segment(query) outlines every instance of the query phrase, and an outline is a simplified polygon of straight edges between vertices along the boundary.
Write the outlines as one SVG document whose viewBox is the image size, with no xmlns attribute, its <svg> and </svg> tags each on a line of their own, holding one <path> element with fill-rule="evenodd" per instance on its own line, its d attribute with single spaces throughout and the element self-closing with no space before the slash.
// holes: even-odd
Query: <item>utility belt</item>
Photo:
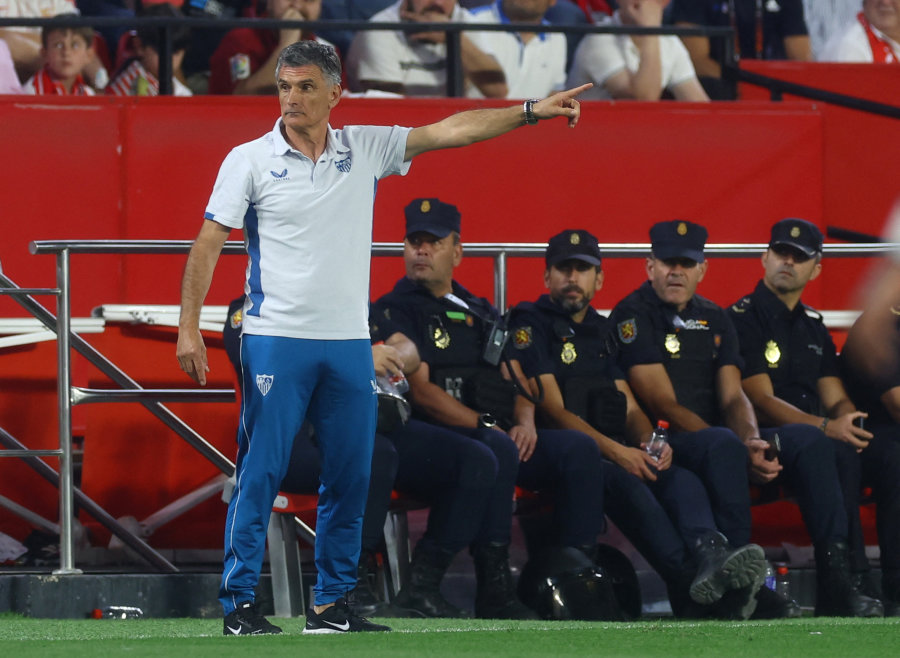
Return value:
<svg viewBox="0 0 900 658">
<path fill-rule="evenodd" d="M 625 395 L 617 388 L 612 380 L 587 376 L 568 377 L 564 382 L 562 392 L 566 409 L 579 416 L 594 428 L 608 437 L 622 440 L 625 434 L 627 403 Z"/>
<path fill-rule="evenodd" d="M 498 369 L 484 367 L 472 366 L 470 367 L 448 367 L 435 370 L 432 374 L 432 382 L 441 388 L 464 405 L 483 413 L 489 413 L 497 419 L 499 425 L 508 430 L 513 424 L 515 402 L 517 390 L 513 383 L 503 378 Z"/>
</svg>

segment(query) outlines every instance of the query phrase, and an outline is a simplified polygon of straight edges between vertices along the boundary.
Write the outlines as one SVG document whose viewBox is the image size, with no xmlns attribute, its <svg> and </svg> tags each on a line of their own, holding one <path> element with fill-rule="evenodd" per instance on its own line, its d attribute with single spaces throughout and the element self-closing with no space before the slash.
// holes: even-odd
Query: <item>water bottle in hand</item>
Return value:
<svg viewBox="0 0 900 658">
<path fill-rule="evenodd" d="M 664 420 L 659 420 L 657 426 L 654 430 L 649 441 L 646 446 L 646 451 L 654 460 L 658 462 L 668 441 L 668 431 L 669 423 Z"/>
</svg>

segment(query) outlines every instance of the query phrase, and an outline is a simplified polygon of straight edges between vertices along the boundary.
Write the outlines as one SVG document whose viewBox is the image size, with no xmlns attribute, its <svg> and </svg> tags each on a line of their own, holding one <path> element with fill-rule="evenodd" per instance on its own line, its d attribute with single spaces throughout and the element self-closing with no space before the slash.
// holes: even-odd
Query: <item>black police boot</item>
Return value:
<svg viewBox="0 0 900 658">
<path fill-rule="evenodd" d="M 537 619 L 536 613 L 519 601 L 513 581 L 509 560 L 508 544 L 489 544 L 472 547 L 476 577 L 476 590 L 475 613 L 478 618 L 499 619 Z"/>
<path fill-rule="evenodd" d="M 798 603 L 793 599 L 782 595 L 765 586 L 759 588 L 756 594 L 757 606 L 750 619 L 768 619 L 797 618 L 802 616 L 802 610 Z"/>
<path fill-rule="evenodd" d="M 849 563 L 849 552 L 847 544 L 843 542 L 833 542 L 823 547 L 815 547 L 815 554 L 817 572 L 816 576 L 817 584 L 815 614 L 819 616 L 870 617 L 881 617 L 884 613 L 884 608 L 880 600 L 862 594 L 854 584 Z"/>
<path fill-rule="evenodd" d="M 765 554 L 762 548 L 754 544 L 748 544 L 739 548 L 732 548 L 720 532 L 711 531 L 697 539 L 696 552 L 699 563 L 697 573 L 690 587 L 691 598 L 699 604 L 709 605 L 719 601 L 726 592 L 732 590 L 747 589 L 751 599 L 764 581 L 766 568 Z M 752 608 L 746 615 L 752 613 Z"/>
<path fill-rule="evenodd" d="M 438 548 L 423 547 L 419 543 L 414 552 L 411 564 L 410 582 L 398 593 L 394 606 L 410 614 L 423 617 L 458 618 L 471 617 L 469 613 L 449 603 L 440 593 L 440 583 L 455 554 Z"/>
<path fill-rule="evenodd" d="M 884 617 L 900 617 L 900 573 L 885 570 L 882 574 L 882 585 L 884 609 Z"/>
<path fill-rule="evenodd" d="M 363 550 L 360 554 L 357 576 L 357 587 L 347 596 L 347 602 L 353 614 L 363 617 L 376 616 L 379 611 L 384 608 L 384 601 L 378 595 L 376 591 L 378 568 L 376 557 L 373 553 Z"/>
</svg>

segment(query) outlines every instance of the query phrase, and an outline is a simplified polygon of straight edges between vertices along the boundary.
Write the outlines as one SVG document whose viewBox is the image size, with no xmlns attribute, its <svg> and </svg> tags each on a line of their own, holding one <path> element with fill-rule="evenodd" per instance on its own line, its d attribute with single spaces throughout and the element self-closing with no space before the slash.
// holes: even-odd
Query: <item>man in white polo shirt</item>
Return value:
<svg viewBox="0 0 900 658">
<path fill-rule="evenodd" d="M 589 34 L 582 39 L 576 51 L 566 85 L 592 82 L 595 86 L 584 99 L 613 99 L 660 100 L 664 91 L 668 91 L 678 101 L 704 102 L 709 100 L 697 77 L 688 52 L 679 39 L 671 35 L 601 34 Z M 658 27 L 662 24 L 663 11 L 670 0 L 623 0 L 614 14 L 605 24 L 613 26 Z"/>
<path fill-rule="evenodd" d="M 254 602 L 271 506 L 286 469 L 294 437 L 305 417 L 315 426 L 323 458 L 317 521 L 316 561 L 318 579 L 304 634 L 390 630 L 351 613 L 344 595 L 356 585 L 362 514 L 365 506 L 376 417 L 376 389 L 367 322 L 369 269 L 375 181 L 392 174 L 406 174 L 413 156 L 432 150 L 468 145 L 544 119 L 563 116 L 573 128 L 579 119 L 578 88 L 509 108 L 465 111 L 424 127 L 347 126 L 339 131 L 329 126 L 329 114 L 341 98 L 341 66 L 332 46 L 304 40 L 282 50 L 275 72 L 282 115 L 269 134 L 235 148 L 224 161 L 184 271 L 177 354 L 182 369 L 203 386 L 208 368 L 205 347 L 199 329 L 199 316 L 219 254 L 232 229 L 243 229 L 248 256 L 241 356 L 244 383 L 235 488 L 226 518 L 224 571 L 219 595 L 225 614 L 223 634 L 264 634 L 281 632 L 258 613 Z"/>
<path fill-rule="evenodd" d="M 447 96 L 447 56 L 446 35 L 444 31 L 409 32 L 394 30 L 360 30 L 354 38 L 346 58 L 346 65 L 350 90 L 356 92 L 374 90 L 411 96 Z M 467 90 L 466 95 L 475 94 L 480 97 L 505 98 L 508 90 L 501 67 L 493 57 L 483 52 L 469 37 L 465 31 L 460 34 L 460 60 Z M 369 22 L 456 23 L 475 23 L 473 15 L 458 5 L 457 0 L 399 0 L 393 4 L 372 16 Z"/>
<path fill-rule="evenodd" d="M 558 32 L 492 32 L 470 32 L 470 38 L 483 52 L 494 57 L 503 69 L 508 89 L 507 98 L 524 98 L 543 97 L 564 88 L 566 73 L 567 44 L 565 34 Z M 476 7 L 472 11 L 475 22 L 496 24 L 525 23 L 537 25 L 547 25 L 544 16 L 549 8 L 555 4 L 557 0 L 497 0 L 493 4 Z M 470 90 L 469 97 L 478 97 L 477 90 Z"/>
</svg>

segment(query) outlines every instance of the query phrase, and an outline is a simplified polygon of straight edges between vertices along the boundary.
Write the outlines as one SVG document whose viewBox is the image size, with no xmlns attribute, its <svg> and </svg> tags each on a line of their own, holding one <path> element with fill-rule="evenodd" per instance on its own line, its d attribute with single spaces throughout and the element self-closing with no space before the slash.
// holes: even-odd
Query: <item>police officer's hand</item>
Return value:
<svg viewBox="0 0 900 658">
<path fill-rule="evenodd" d="M 209 370 L 207 358 L 207 351 L 199 328 L 191 329 L 185 329 L 179 328 L 176 353 L 180 366 L 190 377 L 201 385 L 206 385 L 206 374 Z"/>
<path fill-rule="evenodd" d="M 398 350 L 391 346 L 383 344 L 377 344 L 372 346 L 372 352 L 374 367 L 376 375 L 381 376 L 392 374 L 398 374 L 402 373 L 404 364 L 401 356 Z"/>
<path fill-rule="evenodd" d="M 663 448 L 662 452 L 656 464 L 656 471 L 662 471 L 666 470 L 671 466 L 673 458 L 673 451 L 670 444 L 666 443 Z"/>
<path fill-rule="evenodd" d="M 655 481 L 657 477 L 656 473 L 660 466 L 653 459 L 645 450 L 631 447 L 623 447 L 617 454 L 613 456 L 614 461 L 628 472 L 643 480 Z"/>
<path fill-rule="evenodd" d="M 845 414 L 835 419 L 831 419 L 827 424 L 825 430 L 825 434 L 833 439 L 846 442 L 852 445 L 860 452 L 868 446 L 868 442 L 873 438 L 873 434 L 854 425 L 852 422 L 858 418 L 865 418 L 869 415 L 864 412 L 857 411 Z"/>
<path fill-rule="evenodd" d="M 760 438 L 749 439 L 745 443 L 749 453 L 750 463 L 749 479 L 756 484 L 764 484 L 770 482 L 776 478 L 783 469 L 777 458 L 773 460 L 766 460 L 765 453 L 769 446 L 767 442 Z"/>
<path fill-rule="evenodd" d="M 515 425 L 509 431 L 509 435 L 519 449 L 520 461 L 527 461 L 533 454 L 537 440 L 537 433 L 534 425 Z"/>
</svg>

